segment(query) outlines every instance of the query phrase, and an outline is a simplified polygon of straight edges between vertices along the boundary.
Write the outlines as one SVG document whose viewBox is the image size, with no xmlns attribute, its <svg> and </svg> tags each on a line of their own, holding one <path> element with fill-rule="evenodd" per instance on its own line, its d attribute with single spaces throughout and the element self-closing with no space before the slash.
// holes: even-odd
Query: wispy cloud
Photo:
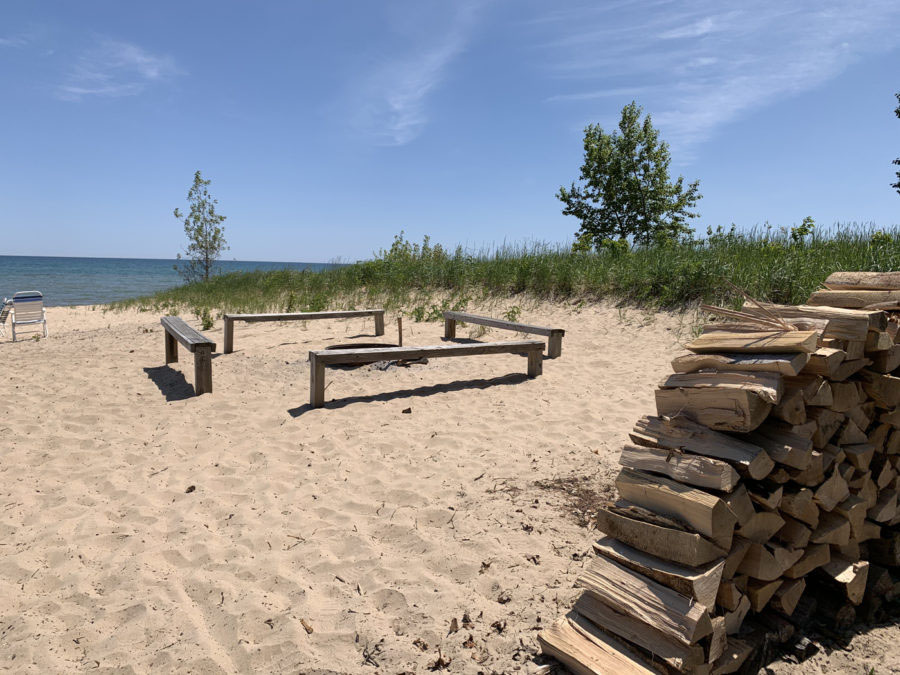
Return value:
<svg viewBox="0 0 900 675">
<path fill-rule="evenodd" d="M 86 51 L 79 57 L 63 82 L 56 87 L 56 95 L 63 100 L 78 101 L 88 97 L 112 98 L 139 95 L 150 85 L 167 80 L 179 72 L 171 57 L 154 55 L 136 45 L 127 42 L 105 39 Z"/>
<path fill-rule="evenodd" d="M 894 0 L 860 0 L 851 4 L 840 0 L 788 3 L 778 0 L 762 0 L 725 5 L 717 0 L 666 3 L 650 0 L 592 20 L 589 15 L 572 31 L 571 23 L 552 25 L 543 52 L 550 54 L 551 70 L 559 87 L 566 91 L 549 97 L 547 101 L 576 103 L 640 92 L 640 100 L 674 146 L 689 147 L 712 137 L 719 128 L 752 110 L 824 84 L 867 55 L 900 46 L 900 4 Z"/>
<path fill-rule="evenodd" d="M 0 48 L 4 47 L 13 48 L 23 47 L 29 44 L 28 38 L 24 36 L 7 36 L 5 37 L 0 37 Z"/>
<path fill-rule="evenodd" d="M 384 145 L 400 146 L 411 142 L 420 135 L 428 122 L 427 99 L 445 78 L 448 67 L 465 49 L 469 41 L 478 7 L 476 2 L 465 2 L 454 5 L 454 14 L 444 21 L 437 22 L 438 28 L 432 31 L 418 29 L 421 34 L 399 55 L 395 55 L 374 69 L 361 87 L 362 102 L 357 103 L 356 126 L 377 143 Z"/>
</svg>

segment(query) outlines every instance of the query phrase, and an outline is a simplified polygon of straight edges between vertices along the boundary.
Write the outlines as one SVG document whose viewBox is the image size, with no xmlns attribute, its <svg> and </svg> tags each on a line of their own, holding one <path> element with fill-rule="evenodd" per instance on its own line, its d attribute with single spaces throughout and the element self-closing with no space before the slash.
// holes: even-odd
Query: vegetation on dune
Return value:
<svg viewBox="0 0 900 675">
<path fill-rule="evenodd" d="M 700 302 L 740 306 L 741 298 L 726 282 L 731 282 L 754 297 L 780 303 L 803 303 L 831 272 L 842 270 L 900 270 L 900 227 L 885 232 L 869 227 L 845 227 L 818 232 L 809 218 L 796 228 L 763 228 L 747 233 L 719 228 L 700 238 L 691 236 L 635 247 L 615 241 L 595 251 L 579 251 L 567 246 L 539 244 L 473 252 L 458 248 L 452 252 L 426 240 L 420 245 L 397 236 L 390 249 L 379 251 L 373 259 L 317 272 L 288 270 L 224 274 L 142 298 L 116 303 L 113 308 L 135 307 L 149 310 L 209 312 L 318 311 L 327 309 L 377 307 L 402 310 L 415 320 L 438 320 L 444 309 L 458 309 L 521 295 L 538 300 L 588 301 L 606 299 L 646 308 L 681 308 Z"/>
</svg>

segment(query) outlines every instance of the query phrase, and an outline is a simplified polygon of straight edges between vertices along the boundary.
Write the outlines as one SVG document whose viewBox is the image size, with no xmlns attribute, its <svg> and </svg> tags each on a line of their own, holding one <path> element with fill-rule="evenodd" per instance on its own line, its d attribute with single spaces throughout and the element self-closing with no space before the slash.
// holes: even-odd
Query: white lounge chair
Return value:
<svg viewBox="0 0 900 675">
<path fill-rule="evenodd" d="M 0 335 L 5 336 L 5 324 L 12 308 L 11 300 L 4 297 L 0 305 Z"/>
<path fill-rule="evenodd" d="M 43 337 L 48 337 L 48 331 L 42 294 L 36 290 L 15 293 L 12 299 L 12 336 L 15 343 L 17 335 L 17 326 L 28 325 L 43 325 Z"/>
</svg>

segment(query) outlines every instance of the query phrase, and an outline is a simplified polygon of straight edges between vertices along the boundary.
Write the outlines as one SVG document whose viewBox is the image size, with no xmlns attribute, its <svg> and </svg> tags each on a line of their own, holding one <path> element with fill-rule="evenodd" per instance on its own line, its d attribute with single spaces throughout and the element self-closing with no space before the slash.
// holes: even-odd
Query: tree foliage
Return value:
<svg viewBox="0 0 900 675">
<path fill-rule="evenodd" d="M 189 214 L 185 215 L 177 207 L 174 211 L 174 217 L 183 221 L 185 234 L 188 240 L 183 257 L 180 252 L 176 258 L 187 261 L 180 266 L 176 265 L 175 269 L 180 272 L 186 283 L 208 280 L 213 271 L 214 265 L 224 251 L 228 250 L 222 223 L 226 220 L 225 216 L 215 212 L 218 201 L 210 196 L 208 188 L 212 181 L 203 179 L 200 170 L 195 172 L 193 183 L 187 195 L 187 200 L 190 206 Z"/>
<path fill-rule="evenodd" d="M 562 214 L 575 216 L 581 221 L 576 248 L 587 249 L 608 246 L 612 242 L 630 239 L 638 245 L 677 237 L 688 230 L 687 219 L 699 216 L 692 211 L 700 197 L 698 180 L 685 187 L 683 175 L 672 183 L 669 173 L 670 155 L 668 144 L 659 140 L 659 132 L 653 127 L 650 115 L 641 120 L 642 108 L 633 102 L 623 108 L 618 130 L 607 135 L 599 125 L 589 125 L 584 131 L 584 163 L 581 168 L 580 185 L 573 183 L 570 188 L 561 187 L 557 196 L 565 205 Z"/>
<path fill-rule="evenodd" d="M 897 182 L 891 185 L 891 187 L 895 188 L 900 195 L 900 170 L 898 170 L 896 174 L 897 178 Z M 895 93 L 898 103 L 898 107 L 894 110 L 896 116 L 900 119 L 900 92 Z M 893 161 L 894 165 L 900 166 L 900 158 L 898 158 Z"/>
</svg>

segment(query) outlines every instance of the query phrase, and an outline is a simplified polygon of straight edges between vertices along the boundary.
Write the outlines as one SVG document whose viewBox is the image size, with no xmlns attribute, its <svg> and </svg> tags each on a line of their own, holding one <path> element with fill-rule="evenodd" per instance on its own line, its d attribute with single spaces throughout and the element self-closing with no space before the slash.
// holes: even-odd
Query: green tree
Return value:
<svg viewBox="0 0 900 675">
<path fill-rule="evenodd" d="M 211 180 L 204 180 L 199 170 L 195 172 L 193 183 L 187 195 L 190 211 L 186 216 L 177 207 L 174 211 L 174 217 L 183 221 L 185 234 L 189 240 L 183 255 L 178 253 L 177 260 L 185 259 L 186 263 L 174 266 L 187 283 L 209 280 L 215 263 L 228 248 L 225 238 L 223 223 L 227 217 L 216 212 L 217 199 L 211 198 L 207 188 L 211 184 Z"/>
<path fill-rule="evenodd" d="M 642 108 L 633 102 L 623 108 L 618 130 L 608 135 L 599 125 L 589 125 L 584 131 L 584 163 L 581 168 L 580 185 L 573 183 L 570 188 L 561 187 L 557 196 L 564 204 L 563 214 L 577 217 L 581 222 L 575 248 L 582 250 L 592 247 L 601 248 L 607 241 L 632 239 L 637 244 L 676 237 L 688 231 L 687 220 L 700 215 L 691 211 L 702 196 L 699 192 L 699 180 L 685 187 L 682 175 L 672 183 L 669 174 L 670 155 L 668 144 L 661 141 L 649 114 L 641 121 Z"/>
<path fill-rule="evenodd" d="M 897 107 L 894 111 L 896 116 L 900 119 L 900 92 L 894 94 L 897 99 L 898 103 Z M 898 180 L 897 179 L 897 183 L 891 185 L 891 187 L 895 188 L 900 195 L 900 170 L 898 170 L 896 175 Z M 894 165 L 900 166 L 900 158 L 896 158 L 893 162 Z"/>
</svg>

